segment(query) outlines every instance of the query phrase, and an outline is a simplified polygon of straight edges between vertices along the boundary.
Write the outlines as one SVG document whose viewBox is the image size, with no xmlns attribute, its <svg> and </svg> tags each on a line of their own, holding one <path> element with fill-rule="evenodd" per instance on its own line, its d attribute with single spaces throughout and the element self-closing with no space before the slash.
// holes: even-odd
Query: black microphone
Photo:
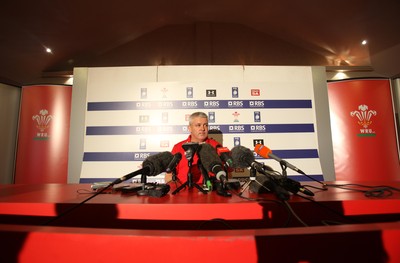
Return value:
<svg viewBox="0 0 400 263">
<path fill-rule="evenodd" d="M 245 168 L 250 167 L 255 169 L 259 172 L 263 174 L 265 174 L 271 171 L 273 171 L 273 169 L 263 164 L 256 161 L 255 160 L 253 152 L 249 149 L 243 146 L 238 145 L 232 148 L 231 154 L 233 161 L 233 167 L 236 168 Z"/>
<path fill-rule="evenodd" d="M 268 187 L 267 183 L 269 180 L 270 179 L 266 176 L 262 174 L 257 174 L 254 180 L 250 182 L 249 186 L 249 190 L 254 193 L 260 194 L 265 193 L 269 193 L 273 191 Z"/>
<path fill-rule="evenodd" d="M 288 178 L 285 178 L 281 180 L 281 183 L 283 187 L 294 194 L 295 194 L 300 191 L 301 192 L 309 196 L 314 196 L 314 193 L 311 191 L 305 188 L 298 182 L 292 179 Z"/>
<path fill-rule="evenodd" d="M 168 173 L 171 173 L 175 168 L 182 158 L 182 154 L 178 152 L 174 155 L 172 160 L 171 161 L 168 165 L 165 171 Z"/>
<path fill-rule="evenodd" d="M 253 152 L 249 149 L 245 147 L 239 145 L 232 148 L 232 158 L 234 162 L 234 167 L 245 168 L 250 167 L 257 170 L 260 173 L 264 175 L 266 180 L 264 180 L 267 185 L 262 184 L 269 190 L 275 193 L 277 197 L 281 200 L 288 200 L 290 196 L 286 189 L 281 186 L 278 181 L 274 176 L 273 169 L 267 166 L 256 161 L 255 160 Z"/>
<path fill-rule="evenodd" d="M 271 176 L 268 181 L 267 186 L 271 191 L 275 193 L 277 197 L 281 200 L 288 200 L 290 196 L 289 192 L 277 182 L 278 181 Z"/>
<path fill-rule="evenodd" d="M 255 182 L 253 183 L 254 185 L 258 184 L 262 184 L 259 186 L 253 186 L 250 190 L 257 191 L 254 189 L 258 189 L 259 193 L 267 192 L 270 191 L 276 194 L 277 198 L 281 200 L 288 200 L 290 196 L 288 189 L 285 188 L 276 177 L 272 176 L 267 176 L 264 174 L 257 176 Z"/>
<path fill-rule="evenodd" d="M 149 167 L 149 172 L 145 174 L 148 176 L 155 176 L 165 171 L 172 160 L 174 156 L 173 156 L 171 152 L 166 151 L 166 152 L 159 153 L 148 157 L 143 161 L 142 166 L 143 167 Z"/>
<path fill-rule="evenodd" d="M 203 143 L 205 144 L 201 144 L 201 147 L 198 153 L 203 166 L 206 170 L 207 172 L 211 172 L 215 174 L 217 180 L 220 180 L 224 185 L 227 181 L 227 176 L 225 171 L 223 168 L 222 164 L 218 155 L 215 148 L 209 144 L 207 143 Z"/>
<path fill-rule="evenodd" d="M 183 143 L 182 147 L 185 151 L 185 156 L 187 160 L 192 160 L 192 159 L 197 151 L 200 145 L 199 143 L 193 142 Z"/>
<path fill-rule="evenodd" d="M 123 177 L 117 179 L 110 184 L 110 186 L 117 184 L 118 184 L 135 176 L 141 174 L 145 174 L 149 172 L 150 171 L 150 167 L 147 166 L 135 171 L 123 176 Z"/>
<path fill-rule="evenodd" d="M 284 160 L 273 154 L 272 155 L 272 151 L 267 147 L 261 144 L 257 144 L 255 147 L 254 151 L 259 155 L 262 157 L 267 158 L 271 158 L 279 162 L 280 163 L 285 165 L 291 169 L 301 174 L 305 175 L 305 173 L 301 170 L 288 162 Z"/>
<path fill-rule="evenodd" d="M 173 159 L 173 155 L 169 152 L 162 152 L 148 157 L 143 161 L 142 166 L 143 168 L 128 174 L 120 178 L 115 180 L 111 185 L 118 184 L 133 177 L 137 175 L 142 174 L 149 176 L 155 176 L 165 171 L 168 165 L 172 160 Z"/>
</svg>

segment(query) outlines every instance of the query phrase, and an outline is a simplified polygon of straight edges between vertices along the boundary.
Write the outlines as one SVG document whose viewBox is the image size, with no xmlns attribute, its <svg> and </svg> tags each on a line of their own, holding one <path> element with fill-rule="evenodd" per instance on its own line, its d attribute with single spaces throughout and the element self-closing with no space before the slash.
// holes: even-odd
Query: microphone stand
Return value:
<svg viewBox="0 0 400 263">
<path fill-rule="evenodd" d="M 191 171 L 193 158 L 192 157 L 194 156 L 190 156 L 188 159 L 188 167 L 189 169 L 187 175 L 187 181 L 172 192 L 172 195 L 174 195 L 184 188 L 184 187 L 188 186 L 189 189 L 193 188 L 193 186 L 195 187 L 204 194 L 207 194 L 207 192 L 197 184 L 195 183 L 193 183 L 193 178 Z"/>
<path fill-rule="evenodd" d="M 138 191 L 137 190 L 137 195 L 140 196 L 144 196 L 148 194 L 146 190 L 147 176 L 144 174 L 141 175 L 141 179 L 142 189 Z"/>
<path fill-rule="evenodd" d="M 287 164 L 286 162 L 282 160 L 280 163 L 282 170 L 283 179 L 279 180 L 279 184 L 285 189 L 288 191 L 294 193 L 292 194 L 297 194 L 298 191 L 310 196 L 314 196 L 314 193 L 307 189 L 303 187 L 302 187 L 300 183 L 287 177 L 287 173 L 286 168 L 287 170 Z"/>
<path fill-rule="evenodd" d="M 253 167 L 251 167 L 250 170 L 250 174 L 249 179 L 242 187 L 241 192 L 240 190 L 239 195 L 240 197 L 243 193 L 250 185 L 256 178 L 257 170 Z"/>
</svg>

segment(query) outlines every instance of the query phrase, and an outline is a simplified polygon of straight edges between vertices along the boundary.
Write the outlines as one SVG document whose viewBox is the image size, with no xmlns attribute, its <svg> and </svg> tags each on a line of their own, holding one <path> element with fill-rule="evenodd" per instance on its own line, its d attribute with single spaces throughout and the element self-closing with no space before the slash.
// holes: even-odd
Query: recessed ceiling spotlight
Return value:
<svg viewBox="0 0 400 263">
<path fill-rule="evenodd" d="M 366 45 L 367 44 L 367 40 L 363 40 L 361 43 L 362 45 Z"/>
<path fill-rule="evenodd" d="M 52 52 L 51 48 L 46 47 L 45 49 L 47 53 L 52 53 Z"/>
<path fill-rule="evenodd" d="M 340 80 L 348 78 L 348 75 L 346 73 L 342 72 L 339 72 L 331 79 L 336 80 Z"/>
</svg>

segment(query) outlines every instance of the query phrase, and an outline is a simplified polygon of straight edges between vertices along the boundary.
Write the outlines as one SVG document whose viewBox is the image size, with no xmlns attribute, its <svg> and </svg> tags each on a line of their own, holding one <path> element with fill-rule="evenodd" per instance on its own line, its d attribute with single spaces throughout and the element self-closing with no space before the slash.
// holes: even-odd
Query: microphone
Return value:
<svg viewBox="0 0 400 263">
<path fill-rule="evenodd" d="M 182 154 L 178 152 L 179 153 L 176 153 L 173 157 L 171 161 L 168 165 L 165 171 L 167 172 L 165 173 L 171 173 L 174 168 L 175 170 L 175 168 L 182 158 Z"/>
<path fill-rule="evenodd" d="M 234 167 L 245 168 L 250 167 L 257 170 L 257 171 L 265 176 L 265 180 L 262 184 L 269 190 L 275 193 L 277 197 L 281 200 L 289 200 L 289 193 L 279 184 L 278 180 L 274 177 L 273 173 L 273 169 L 256 161 L 255 160 L 253 152 L 249 149 L 245 147 L 239 145 L 232 148 L 232 158 L 234 162 Z M 263 184 L 267 182 L 267 186 Z"/>
<path fill-rule="evenodd" d="M 199 143 L 193 142 L 187 142 L 189 143 L 184 143 L 182 146 L 185 152 L 185 157 L 189 160 L 191 160 L 194 156 L 198 149 L 200 145 Z"/>
<path fill-rule="evenodd" d="M 290 195 L 286 188 L 282 185 L 281 184 L 279 180 L 272 176 L 261 175 L 257 175 L 256 178 L 255 182 L 252 183 L 250 190 L 256 193 L 268 193 L 268 191 L 275 193 L 279 200 L 289 200 L 290 196 Z"/>
<path fill-rule="evenodd" d="M 143 161 L 142 166 L 143 168 L 136 171 L 130 173 L 118 179 L 111 183 L 111 185 L 118 184 L 135 176 L 140 174 L 144 174 L 150 176 L 155 176 L 165 171 L 166 168 L 173 158 L 173 155 L 169 152 L 163 152 L 148 157 Z"/>
<path fill-rule="evenodd" d="M 215 174 L 217 180 L 219 180 L 224 184 L 226 184 L 227 180 L 227 176 L 225 171 L 220 160 L 220 158 L 217 153 L 215 148 L 209 144 L 207 143 L 203 143 L 205 144 L 201 144 L 201 147 L 198 153 L 203 166 L 206 170 L 207 172 L 211 172 Z"/>
<path fill-rule="evenodd" d="M 217 152 L 220 158 L 225 164 L 227 167 L 232 168 L 233 168 L 233 161 L 231 157 L 231 153 L 227 147 L 217 147 Z"/>
<path fill-rule="evenodd" d="M 272 151 L 267 147 L 261 144 L 256 144 L 254 151 L 259 155 L 262 157 L 267 158 L 271 158 L 279 162 L 280 163 L 285 165 L 291 169 L 301 174 L 306 175 L 305 173 L 298 168 L 284 160 L 273 154 L 272 155 Z"/>
<path fill-rule="evenodd" d="M 273 169 L 263 164 L 256 161 L 255 160 L 253 152 L 249 149 L 243 146 L 238 145 L 232 148 L 231 154 L 233 161 L 233 167 L 238 168 L 245 168 L 250 167 L 255 169 L 259 172 L 266 175 L 267 171 L 273 171 Z"/>
<path fill-rule="evenodd" d="M 269 178 L 266 176 L 262 174 L 257 174 L 254 181 L 253 181 L 249 184 L 249 188 L 250 192 L 257 193 L 257 194 L 268 193 L 272 192 L 272 189 L 269 188 L 267 184 L 269 182 Z"/>
<path fill-rule="evenodd" d="M 166 151 L 166 152 L 159 153 L 148 157 L 143 161 L 142 166 L 143 167 L 150 167 L 148 168 L 149 170 L 147 174 L 146 172 L 146 175 L 151 176 L 155 176 L 165 171 L 169 164 L 172 160 L 174 156 L 170 152 Z"/>
</svg>

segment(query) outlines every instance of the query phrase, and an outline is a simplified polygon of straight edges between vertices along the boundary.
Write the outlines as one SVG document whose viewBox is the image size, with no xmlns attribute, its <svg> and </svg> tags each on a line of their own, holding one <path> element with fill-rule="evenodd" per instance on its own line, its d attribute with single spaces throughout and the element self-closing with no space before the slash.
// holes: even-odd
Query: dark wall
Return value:
<svg viewBox="0 0 400 263">
<path fill-rule="evenodd" d="M 6 184 L 13 183 L 13 178 L 15 158 L 16 143 L 18 120 L 20 103 L 20 99 L 21 89 L 18 87 L 11 86 L 3 84 L 0 84 L 0 120 L 1 124 L 0 133 L 0 184 Z"/>
</svg>

